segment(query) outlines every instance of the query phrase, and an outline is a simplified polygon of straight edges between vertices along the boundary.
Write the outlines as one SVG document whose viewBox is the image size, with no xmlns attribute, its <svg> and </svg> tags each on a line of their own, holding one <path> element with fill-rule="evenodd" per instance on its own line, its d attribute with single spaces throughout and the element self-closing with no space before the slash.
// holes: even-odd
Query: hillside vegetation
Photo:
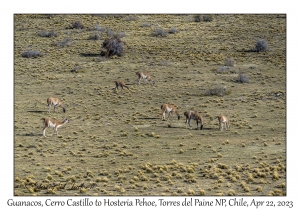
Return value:
<svg viewBox="0 0 300 210">
<path fill-rule="evenodd" d="M 93 195 L 97 196 L 114 195 L 158 195 L 177 196 L 202 195 L 207 196 L 286 195 L 286 15 L 206 15 L 172 15 L 166 14 L 144 15 L 111 15 L 15 14 L 14 22 L 14 195 Z M 43 127 L 41 118 L 55 118 L 61 121 L 67 118 L 71 121 L 58 129 L 58 135 L 51 136 L 53 128 L 46 129 L 46 138 L 42 136 Z M 195 120 L 191 121 L 191 128 L 186 128 L 184 112 L 188 110 L 197 110 L 204 119 L 203 130 L 195 129 Z M 174 104 L 181 116 L 179 121 L 175 115 L 169 120 L 161 120 L 161 105 L 165 103 Z M 104 41 L 111 38 L 118 38 L 120 44 L 117 52 L 106 57 L 106 50 L 102 45 Z M 58 97 L 66 107 L 66 113 L 59 107 L 48 114 L 47 97 Z M 137 71 L 149 72 L 156 83 L 137 83 Z M 220 131 L 217 118 L 221 114 L 228 116 L 231 129 Z M 116 80 L 123 80 L 129 88 L 114 90 Z"/>
</svg>

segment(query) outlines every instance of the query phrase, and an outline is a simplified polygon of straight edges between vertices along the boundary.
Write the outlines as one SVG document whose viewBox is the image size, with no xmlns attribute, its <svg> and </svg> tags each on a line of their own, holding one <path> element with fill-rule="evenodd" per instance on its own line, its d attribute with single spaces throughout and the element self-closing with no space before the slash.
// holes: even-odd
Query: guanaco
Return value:
<svg viewBox="0 0 300 210">
<path fill-rule="evenodd" d="M 44 118 L 40 119 L 43 121 L 43 136 L 46 137 L 46 136 L 45 132 L 48 127 L 54 128 L 53 132 L 51 136 L 52 136 L 55 131 L 56 131 L 57 136 L 58 135 L 58 131 L 57 129 L 65 124 L 69 122 L 69 120 L 67 118 L 63 121 L 62 122 L 57 120 L 58 119 L 52 118 Z"/>
<path fill-rule="evenodd" d="M 55 110 L 55 108 L 60 106 L 63 110 L 64 114 L 66 111 L 66 110 L 62 103 L 58 98 L 50 97 L 47 99 L 48 111 L 48 113 L 50 113 L 50 109 L 52 105 L 54 108 L 54 112 Z"/>
<path fill-rule="evenodd" d="M 145 72 L 144 72 L 138 71 L 140 72 L 136 72 L 136 74 L 138 77 L 138 84 L 140 84 L 141 79 L 144 79 L 144 82 L 150 81 L 149 82 L 153 81 L 152 82 L 153 85 L 155 82 L 151 77 L 149 73 Z"/>
<path fill-rule="evenodd" d="M 221 116 L 217 116 L 219 123 L 219 130 L 222 131 L 223 129 L 224 126 L 226 131 L 228 127 L 229 129 L 230 127 L 228 118 L 224 115 L 219 115 Z"/>
<path fill-rule="evenodd" d="M 129 89 L 128 85 L 127 87 L 124 82 L 120 80 L 118 80 L 116 81 L 115 82 L 116 87 L 115 88 L 114 87 L 115 91 L 119 88 L 117 87 L 121 87 L 123 91 L 124 87 L 128 89 Z"/>
<path fill-rule="evenodd" d="M 162 116 L 162 120 L 165 120 L 165 114 L 167 111 L 168 115 L 168 120 L 169 120 L 171 113 L 173 116 L 174 112 L 177 116 L 179 121 L 180 117 L 180 115 L 176 108 L 173 105 L 169 104 L 163 104 L 162 106 L 161 104 Z"/>
<path fill-rule="evenodd" d="M 200 130 L 204 129 L 203 128 L 203 119 L 199 112 L 191 110 L 189 111 L 184 112 L 184 114 L 186 117 L 186 126 L 189 125 L 190 127 L 190 123 L 191 119 L 195 120 L 196 122 L 196 129 L 198 129 L 198 125 L 200 122 Z"/>
</svg>

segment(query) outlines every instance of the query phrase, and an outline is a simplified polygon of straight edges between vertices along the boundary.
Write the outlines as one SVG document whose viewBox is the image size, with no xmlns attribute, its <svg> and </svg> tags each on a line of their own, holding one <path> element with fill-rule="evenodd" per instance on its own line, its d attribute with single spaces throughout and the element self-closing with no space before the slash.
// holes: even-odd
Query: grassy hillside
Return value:
<svg viewBox="0 0 300 210">
<path fill-rule="evenodd" d="M 14 165 L 15 195 L 184 195 L 257 195 L 286 195 L 286 15 L 166 15 L 64 15 L 14 15 Z M 124 55 L 107 58 L 101 56 L 103 40 L 114 34 L 119 36 L 124 43 Z M 46 138 L 42 136 L 42 120 L 45 116 L 62 120 L 67 117 L 71 122 L 58 129 L 59 135 L 52 135 L 51 127 L 46 130 Z M 192 128 L 186 128 L 184 110 L 198 110 L 204 118 L 204 130 L 195 129 L 195 121 L 191 121 Z M 160 106 L 165 103 L 175 104 L 182 117 L 179 121 L 175 115 L 169 120 L 162 121 Z M 67 109 L 65 114 L 60 107 L 49 114 L 46 102 L 47 97 L 59 97 Z M 141 82 L 138 86 L 136 71 L 147 71 L 154 78 L 155 84 Z M 231 129 L 220 131 L 216 116 L 221 114 L 228 115 Z M 129 85 L 129 90 L 113 90 L 117 78 Z M 266 51 L 256 52 L 255 44 L 262 38 L 269 47 Z M 34 58 L 24 57 L 26 51 L 28 55 L 41 55 Z"/>
</svg>

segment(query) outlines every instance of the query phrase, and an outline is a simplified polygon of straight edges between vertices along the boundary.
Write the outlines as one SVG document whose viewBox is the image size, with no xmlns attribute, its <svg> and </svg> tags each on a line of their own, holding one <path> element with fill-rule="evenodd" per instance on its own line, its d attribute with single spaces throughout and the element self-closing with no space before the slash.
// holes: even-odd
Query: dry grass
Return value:
<svg viewBox="0 0 300 210">
<path fill-rule="evenodd" d="M 286 107 L 286 74 L 285 51 L 286 27 L 285 19 L 270 15 L 219 15 L 209 16 L 210 20 L 195 22 L 194 15 L 136 15 L 132 16 L 56 15 L 47 18 L 43 15 L 28 15 L 14 15 L 15 30 L 14 69 L 14 162 L 15 172 L 14 194 L 19 195 L 77 195 L 94 196 L 121 195 L 212 196 L 216 195 L 235 196 L 286 195 L 286 189 Z M 122 57 L 115 56 L 99 61 L 103 41 L 110 37 L 104 32 L 97 39 L 91 40 L 90 36 L 96 32 L 95 26 L 98 22 L 101 27 L 124 32 L 124 53 Z M 42 117 L 68 118 L 71 122 L 59 129 L 59 136 L 54 135 L 45 139 L 42 135 Z M 186 129 L 183 112 L 192 108 L 202 114 L 204 121 L 204 130 Z M 169 121 L 162 121 L 160 106 L 164 103 L 173 103 L 183 117 L 179 121 L 175 116 Z M 51 96 L 59 97 L 65 105 L 67 112 L 47 112 L 46 99 Z M 253 47 L 253 41 L 259 36 L 263 36 L 272 50 L 258 53 L 246 51 Z M 155 85 L 145 84 L 137 85 L 135 71 L 148 71 L 156 80 Z M 216 116 L 221 114 L 227 115 L 230 120 L 230 130 L 219 131 Z M 234 64 L 227 73 L 216 73 L 217 68 L 223 65 L 227 58 L 233 58 Z M 114 80 L 122 79 L 129 86 L 128 90 L 113 92 Z M 163 37 L 151 34 L 157 28 L 165 29 L 176 28 L 177 32 Z M 38 49 L 43 56 L 34 58 L 23 58 L 22 53 L 27 49 Z M 41 27 L 46 31 L 57 31 L 57 37 L 46 38 L 37 35 Z M 239 72 L 243 72 L 252 80 L 248 83 L 239 83 L 235 82 Z M 226 94 L 203 94 L 214 87 L 220 87 Z M 82 24 L 81 29 L 71 28 Z M 63 40 L 72 40 L 66 44 Z M 64 183 L 64 187 L 57 184 Z"/>
</svg>

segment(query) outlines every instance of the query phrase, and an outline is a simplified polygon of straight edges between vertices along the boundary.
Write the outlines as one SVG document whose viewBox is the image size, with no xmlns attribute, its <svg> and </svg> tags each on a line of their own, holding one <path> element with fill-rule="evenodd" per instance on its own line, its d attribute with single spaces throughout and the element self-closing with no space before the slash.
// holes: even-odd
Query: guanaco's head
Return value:
<svg viewBox="0 0 300 210">
<path fill-rule="evenodd" d="M 184 117 L 185 115 L 188 119 L 188 111 L 185 111 L 184 113 Z"/>
<path fill-rule="evenodd" d="M 69 119 L 65 118 L 64 123 L 69 123 L 71 121 Z"/>
</svg>

